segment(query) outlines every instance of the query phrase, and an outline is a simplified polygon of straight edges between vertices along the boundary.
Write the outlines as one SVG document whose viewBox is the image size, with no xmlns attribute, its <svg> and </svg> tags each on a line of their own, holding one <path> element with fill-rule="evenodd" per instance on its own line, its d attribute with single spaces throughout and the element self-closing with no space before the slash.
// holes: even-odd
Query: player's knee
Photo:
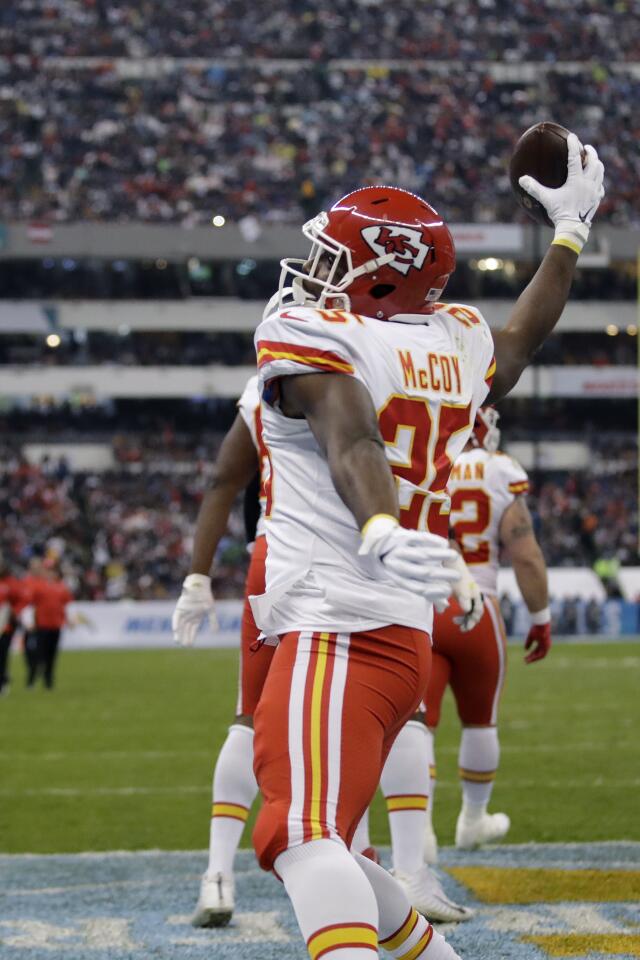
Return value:
<svg viewBox="0 0 640 960">
<path fill-rule="evenodd" d="M 253 843 L 257 858 L 261 868 L 269 872 L 273 867 L 274 861 L 281 853 L 289 847 L 289 831 L 288 826 L 289 802 L 285 800 L 277 800 L 273 801 L 265 801 L 258 815 L 253 832 Z"/>
</svg>

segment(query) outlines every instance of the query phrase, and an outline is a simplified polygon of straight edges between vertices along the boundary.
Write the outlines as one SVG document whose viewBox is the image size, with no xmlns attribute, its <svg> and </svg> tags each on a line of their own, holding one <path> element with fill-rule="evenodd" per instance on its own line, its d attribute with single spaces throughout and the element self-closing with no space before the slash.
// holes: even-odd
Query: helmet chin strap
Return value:
<svg viewBox="0 0 640 960">
<path fill-rule="evenodd" d="M 395 255 L 391 253 L 367 261 L 359 267 L 345 275 L 343 280 L 348 279 L 349 283 L 361 276 L 365 274 L 371 273 L 380 268 L 388 264 L 395 259 Z"/>
</svg>

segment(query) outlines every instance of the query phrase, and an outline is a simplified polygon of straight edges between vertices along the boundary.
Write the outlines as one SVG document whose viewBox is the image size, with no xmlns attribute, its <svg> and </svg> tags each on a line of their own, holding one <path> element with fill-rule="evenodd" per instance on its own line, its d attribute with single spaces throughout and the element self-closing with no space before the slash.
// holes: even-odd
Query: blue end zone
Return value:
<svg viewBox="0 0 640 960">
<path fill-rule="evenodd" d="M 140 960 L 303 960 L 307 955 L 281 883 L 260 871 L 251 852 L 243 851 L 238 856 L 236 914 L 232 925 L 222 930 L 196 930 L 189 925 L 207 855 L 201 852 L 147 852 L 42 856 L 34 855 L 0 856 L 0 960 Z M 541 948 L 522 939 L 525 934 L 593 934 L 624 937 L 640 933 L 638 902 L 495 905 L 479 904 L 468 889 L 443 872 L 444 887 L 450 895 L 478 909 L 473 920 L 457 927 L 449 925 L 445 933 L 462 957 L 478 959 L 515 958 L 542 960 L 550 955 Z M 471 853 L 442 849 L 441 866 L 472 866 L 626 871 L 640 869 L 640 843 L 599 843 L 591 844 L 508 845 Z"/>
</svg>

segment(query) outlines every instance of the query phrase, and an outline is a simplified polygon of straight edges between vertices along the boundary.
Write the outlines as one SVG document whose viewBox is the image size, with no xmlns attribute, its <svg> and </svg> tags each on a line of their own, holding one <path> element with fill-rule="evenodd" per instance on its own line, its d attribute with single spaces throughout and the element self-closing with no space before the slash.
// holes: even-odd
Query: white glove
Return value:
<svg viewBox="0 0 640 960">
<path fill-rule="evenodd" d="M 544 186 L 530 176 L 526 175 L 519 178 L 519 185 L 535 199 L 541 203 L 555 227 L 554 243 L 567 246 L 579 253 L 588 239 L 591 223 L 604 193 L 603 181 L 604 167 L 592 145 L 585 146 L 586 158 L 584 169 L 582 165 L 580 142 L 575 134 L 571 133 L 567 138 L 568 156 L 568 166 L 567 179 L 563 185 L 557 188 L 551 188 Z"/>
<path fill-rule="evenodd" d="M 33 606 L 29 605 L 22 610 L 19 616 L 20 624 L 23 630 L 27 632 L 34 630 L 35 626 L 35 611 Z"/>
<path fill-rule="evenodd" d="M 446 564 L 459 572 L 460 578 L 453 587 L 453 594 L 463 612 L 463 616 L 455 617 L 454 621 L 459 627 L 462 632 L 467 632 L 473 629 L 480 621 L 484 612 L 484 601 L 479 586 L 471 574 L 467 565 L 462 555 L 456 551 L 456 559 Z"/>
<path fill-rule="evenodd" d="M 203 617 L 207 614 L 211 628 L 215 631 L 218 625 L 216 616 L 214 599 L 211 592 L 211 580 L 209 576 L 198 574 L 190 574 L 184 580 L 181 594 L 172 616 L 172 626 L 174 641 L 178 644 L 184 646 L 192 646 L 194 642 Z"/>
<path fill-rule="evenodd" d="M 460 578 L 458 571 L 444 565 L 444 561 L 453 561 L 456 552 L 450 549 L 445 538 L 424 532 L 403 529 L 395 518 L 389 515 L 378 514 L 372 517 L 365 525 L 362 532 L 363 538 L 358 554 L 370 556 L 375 559 L 380 575 L 409 590 L 421 595 L 431 602 L 444 601 L 451 594 L 452 584 Z"/>
</svg>

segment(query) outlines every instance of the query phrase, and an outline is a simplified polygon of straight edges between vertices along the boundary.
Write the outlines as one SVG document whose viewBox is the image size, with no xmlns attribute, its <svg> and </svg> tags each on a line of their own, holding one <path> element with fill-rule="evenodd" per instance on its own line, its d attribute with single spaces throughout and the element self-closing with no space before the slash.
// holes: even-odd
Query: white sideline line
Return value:
<svg viewBox="0 0 640 960">
<path fill-rule="evenodd" d="M 3 891 L 3 895 L 14 897 L 38 895 L 52 895 L 103 890 L 107 889 L 160 885 L 166 884 L 166 877 L 117 881 L 109 881 L 101 883 L 71 884 L 53 887 L 7 889 Z M 181 880 L 198 882 L 202 874 L 194 873 L 182 875 Z"/>
<path fill-rule="evenodd" d="M 166 849 L 156 848 L 127 850 L 123 849 L 52 853 L 0 853 L 0 861 L 8 859 L 66 859 L 115 858 L 128 859 L 140 857 L 158 858 L 163 857 L 177 858 L 208 857 L 209 849 L 204 847 L 189 849 Z M 540 842 L 534 841 L 500 844 L 494 843 L 478 852 L 488 854 L 535 850 L 540 851 L 561 852 L 565 850 L 579 850 L 583 848 L 631 848 L 640 854 L 640 840 L 599 840 L 597 841 L 570 841 Z M 245 871 L 240 864 L 238 872 L 244 875 L 263 875 L 260 869 Z M 440 848 L 443 852 L 457 853 L 455 846 L 443 844 Z M 381 844 L 378 849 L 389 851 L 390 847 Z M 240 853 L 251 853 L 251 848 L 243 848 Z M 443 866 L 452 865 L 443 862 Z"/>
<path fill-rule="evenodd" d="M 0 790 L 0 797 L 27 797 L 44 796 L 67 797 L 90 796 L 128 796 L 164 794 L 204 794 L 210 791 L 209 783 L 201 785 L 179 785 L 168 787 L 145 787 L 141 786 L 80 788 L 72 787 L 52 787 L 36 789 L 30 788 L 12 790 L 6 789 Z M 605 777 L 566 779 L 544 779 L 545 788 L 559 789 L 568 788 L 632 788 L 640 787 L 640 777 L 623 779 L 613 779 Z M 540 788 L 541 779 L 511 779 L 499 777 L 499 783 L 504 786 L 520 789 Z M 459 780 L 443 779 L 438 781 L 438 789 L 459 789 Z"/>
</svg>

